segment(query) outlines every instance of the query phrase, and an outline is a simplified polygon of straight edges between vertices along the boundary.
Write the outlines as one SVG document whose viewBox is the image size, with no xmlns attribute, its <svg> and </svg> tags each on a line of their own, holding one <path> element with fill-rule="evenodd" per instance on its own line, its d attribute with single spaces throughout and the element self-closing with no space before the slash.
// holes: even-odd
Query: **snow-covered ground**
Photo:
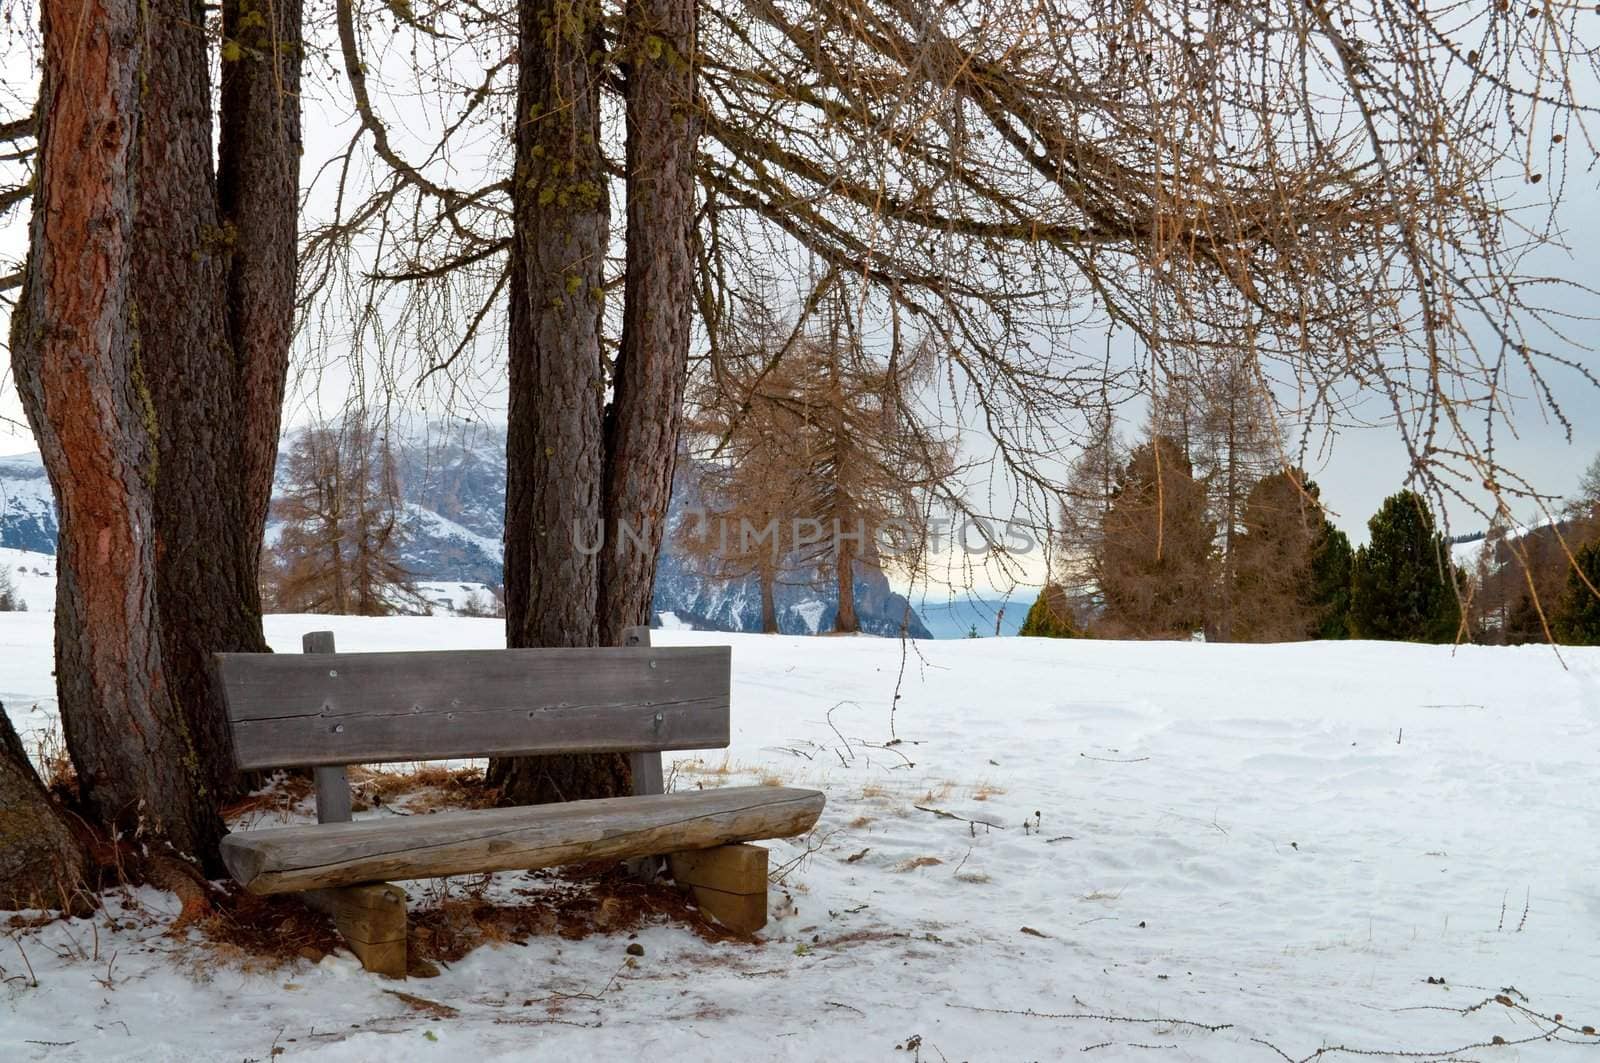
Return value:
<svg viewBox="0 0 1600 1063">
<path fill-rule="evenodd" d="M 675 924 L 640 931 L 644 955 L 627 967 L 622 934 L 485 947 L 404 991 L 451 1008 L 432 1019 L 340 954 L 265 973 L 224 960 L 197 965 L 203 947 L 137 919 L 60 922 L 0 939 L 0 1059 L 594 1059 L 1046 1059 L 1301 1060 L 1323 1047 L 1492 1061 L 1600 1059 L 1600 1041 L 1579 1031 L 1600 1020 L 1600 651 L 1527 648 L 1441 648 L 1353 642 L 1266 647 L 998 639 L 902 644 L 880 639 L 810 639 L 665 631 L 662 644 L 731 643 L 735 654 L 732 750 L 673 756 L 675 787 L 773 781 L 825 789 L 829 805 L 813 837 L 771 843 L 774 867 L 804 857 L 772 895 L 774 918 L 758 944 L 709 944 Z M 333 627 L 342 651 L 493 646 L 502 636 L 499 620 L 270 617 L 271 642 L 291 651 L 305 629 Z M 0 616 L 0 699 L 25 727 L 51 717 L 50 630 L 37 616 Z M 174 899 L 147 889 L 137 899 L 155 911 L 176 912 Z"/>
<path fill-rule="evenodd" d="M 0 546 L 0 569 L 4 569 L 12 585 L 20 592 L 30 611 L 39 612 L 54 609 L 56 559 L 54 555 Z M 0 664 L 0 677 L 5 673 Z M 45 619 L 44 623 L 47 628 L 50 622 Z"/>
</svg>

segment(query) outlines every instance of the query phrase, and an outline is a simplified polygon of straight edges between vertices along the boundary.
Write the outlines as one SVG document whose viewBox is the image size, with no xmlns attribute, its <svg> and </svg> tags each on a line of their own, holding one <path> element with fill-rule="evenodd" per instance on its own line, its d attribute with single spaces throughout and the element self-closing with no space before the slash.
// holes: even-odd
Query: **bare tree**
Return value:
<svg viewBox="0 0 1600 1063">
<path fill-rule="evenodd" d="M 1508 189 L 1529 207 L 1553 208 L 1569 141 L 1588 139 L 1571 80 L 1595 68 L 1574 9 L 1399 8 L 1377 0 L 1339 6 L 1115 1 L 1082 11 L 1018 2 L 932 7 L 893 0 L 700 5 L 693 114 L 698 118 L 695 309 L 707 358 L 720 358 L 731 311 L 751 278 L 779 271 L 804 295 L 811 262 L 859 283 L 858 307 L 892 318 L 898 333 L 939 336 L 946 423 L 980 428 L 994 439 L 992 469 L 1044 525 L 1055 512 L 1056 461 L 1109 389 L 1120 403 L 1150 368 L 1180 357 L 1235 362 L 1272 385 L 1278 420 L 1331 430 L 1373 392 L 1389 405 L 1419 481 L 1439 505 L 1448 494 L 1489 512 L 1478 487 L 1512 500 L 1549 500 L 1497 460 L 1492 443 L 1518 391 L 1558 419 L 1561 388 L 1592 380 L 1543 308 L 1552 283 L 1524 275 L 1523 254 L 1557 230 L 1507 221 Z M 365 195 L 343 185 L 338 213 L 314 229 L 309 248 L 315 287 L 367 323 L 393 376 L 428 380 L 459 399 L 483 370 L 470 354 L 501 318 L 515 187 L 509 160 L 476 180 L 449 163 L 513 113 L 505 42 L 516 34 L 513 4 L 441 8 L 419 21 L 356 18 L 364 0 L 341 0 L 341 39 L 358 111 L 381 159 Z M 366 55 L 416 48 L 419 80 L 462 101 L 441 121 L 437 141 L 405 156 L 388 136 L 383 100 L 365 83 Z M 633 51 L 597 53 L 598 111 L 624 113 Z M 602 123 L 598 143 L 613 203 L 630 194 L 627 145 Z M 380 261 L 366 278 L 346 283 L 350 248 L 381 232 Z M 625 233 L 601 243 L 603 289 L 624 286 Z M 1132 339 L 1129 361 L 1109 365 L 1095 352 L 1102 324 Z M 625 308 L 612 299 L 602 317 L 600 348 L 618 351 Z M 621 41 L 630 6 L 598 13 L 608 40 Z"/>
<path fill-rule="evenodd" d="M 336 427 L 318 426 L 301 430 L 294 438 L 285 463 L 286 481 L 272 513 L 281 526 L 267 570 L 267 597 L 276 610 L 376 616 L 420 609 L 422 601 L 399 557 L 403 541 L 403 514 L 390 446 L 358 410 Z"/>
</svg>

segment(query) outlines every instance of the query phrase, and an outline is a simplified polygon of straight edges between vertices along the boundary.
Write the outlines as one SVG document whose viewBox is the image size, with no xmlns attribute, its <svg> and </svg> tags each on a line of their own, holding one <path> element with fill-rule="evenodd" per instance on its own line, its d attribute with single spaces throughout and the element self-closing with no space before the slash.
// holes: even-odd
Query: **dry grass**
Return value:
<svg viewBox="0 0 1600 1063">
<path fill-rule="evenodd" d="M 893 870 L 897 872 L 908 872 L 925 867 L 941 865 L 943 861 L 939 858 L 931 856 L 923 856 L 906 860 L 895 866 Z"/>
<path fill-rule="evenodd" d="M 479 893 L 459 895 L 412 912 L 409 948 L 413 972 L 432 961 L 455 962 L 475 948 L 487 944 L 527 945 L 532 938 L 544 936 L 577 941 L 597 933 L 624 936 L 644 925 L 665 922 L 684 926 L 706 941 L 745 940 L 739 935 L 708 920 L 676 888 L 663 884 L 646 884 L 636 881 L 615 865 L 579 865 L 528 873 L 534 884 L 511 891 L 521 899 L 515 904 L 495 903 Z"/>
<path fill-rule="evenodd" d="M 731 761 L 731 755 L 725 754 L 719 764 L 712 765 L 700 758 L 689 761 L 681 761 L 676 764 L 684 771 L 702 775 L 723 776 L 733 774 L 736 770 Z"/>
<path fill-rule="evenodd" d="M 758 781 L 760 785 L 768 787 L 780 787 L 784 785 L 785 781 L 783 777 L 772 771 L 764 771 L 759 776 Z"/>
<path fill-rule="evenodd" d="M 224 964 L 254 973 L 263 973 L 291 965 L 302 959 L 316 964 L 324 955 L 340 946 L 340 940 L 327 917 L 308 908 L 292 894 L 257 896 L 228 881 L 210 896 L 212 911 L 198 926 L 210 946 L 209 963 L 198 965 L 202 968 Z"/>
<path fill-rule="evenodd" d="M 862 786 L 861 795 L 862 799 L 880 799 L 889 797 L 889 790 L 885 787 L 876 783 L 867 783 Z"/>
<path fill-rule="evenodd" d="M 280 821 L 287 821 L 296 805 L 313 795 L 314 787 L 311 777 L 303 773 L 284 773 L 275 777 L 263 788 L 223 807 L 222 811 L 225 821 L 232 823 L 274 814 Z"/>
<path fill-rule="evenodd" d="M 862 815 L 854 819 L 847 825 L 849 829 L 854 829 L 858 830 L 863 829 L 871 825 L 874 821 L 873 817 Z"/>
<path fill-rule="evenodd" d="M 357 767 L 350 768 L 354 810 L 360 810 L 389 805 L 402 805 L 408 811 L 424 812 L 442 809 L 475 809 L 492 807 L 499 801 L 499 792 L 485 783 L 483 768 L 475 767 L 455 767 L 423 763 L 407 769 L 374 770 Z"/>
<path fill-rule="evenodd" d="M 950 796 L 956 789 L 956 783 L 947 780 L 930 787 L 921 799 L 922 803 L 927 803 L 944 800 Z"/>
<path fill-rule="evenodd" d="M 995 796 L 1003 795 L 1008 791 L 1004 788 L 986 781 L 978 784 L 971 793 L 971 798 L 976 801 L 985 801 Z"/>
</svg>

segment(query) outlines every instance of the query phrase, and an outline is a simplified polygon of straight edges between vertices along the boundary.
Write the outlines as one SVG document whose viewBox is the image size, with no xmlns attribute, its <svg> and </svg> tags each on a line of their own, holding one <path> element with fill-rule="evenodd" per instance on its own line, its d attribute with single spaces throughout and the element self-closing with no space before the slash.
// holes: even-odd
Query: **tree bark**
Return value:
<svg viewBox="0 0 1600 1063">
<path fill-rule="evenodd" d="M 526 0 L 520 5 L 510 321 L 506 542 L 507 646 L 594 646 L 597 636 L 599 550 L 593 548 L 601 535 L 602 452 L 601 273 L 609 228 L 605 169 L 600 147 L 600 83 L 605 46 L 599 0 Z M 496 758 L 487 775 L 506 800 L 518 803 L 618 795 L 632 791 L 626 757 L 608 755 L 593 757 Z"/>
<path fill-rule="evenodd" d="M 301 120 L 299 102 L 303 50 L 301 0 L 226 0 L 223 6 L 223 38 L 238 49 L 237 56 L 225 45 L 222 66 L 217 200 L 220 216 L 231 250 L 226 281 L 226 328 L 237 367 L 239 414 L 237 424 L 242 452 L 237 474 L 242 492 L 241 566 L 251 573 L 258 572 L 275 470 L 293 326 L 296 285 Z M 245 604 L 260 613 L 258 582 L 252 577 Z"/>
<path fill-rule="evenodd" d="M 775 596 L 775 572 L 764 566 L 757 573 L 761 602 L 761 612 L 762 632 L 769 634 L 779 633 Z"/>
<path fill-rule="evenodd" d="M 12 725 L 0 704 L 0 909 L 47 908 L 74 909 L 74 895 L 87 879 L 85 853 L 66 820 L 41 783 Z"/>
<path fill-rule="evenodd" d="M 854 584 L 854 571 L 855 551 L 840 542 L 837 547 L 836 562 L 836 584 L 838 601 L 834 631 L 841 633 L 856 633 L 861 629 L 855 605 Z"/>
<path fill-rule="evenodd" d="M 238 794 L 242 781 L 233 764 L 231 737 L 209 660 L 213 652 L 266 652 L 260 617 L 258 503 L 246 500 L 247 455 L 243 430 L 255 415 L 244 412 L 242 378 L 255 369 L 282 380 L 283 371 L 252 366 L 231 346 L 229 332 L 230 259 L 242 236 L 219 217 L 212 154 L 211 96 L 203 5 L 196 0 L 147 0 L 147 48 L 135 169 L 138 208 L 134 233 L 133 292 L 137 308 L 144 370 L 153 403 L 158 456 L 154 478 L 158 589 L 164 659 L 171 693 L 182 709 L 213 801 Z M 277 245 L 280 233 L 253 233 L 266 241 L 263 247 L 245 250 L 244 263 L 294 251 Z"/>
<path fill-rule="evenodd" d="M 41 13 L 45 77 L 30 260 L 22 297 L 13 315 L 12 350 L 14 377 L 56 496 L 60 516 L 56 633 L 57 689 L 65 734 L 86 806 L 107 825 L 163 837 L 181 851 L 203 856 L 214 853 L 223 828 L 214 804 L 204 795 L 193 743 L 163 666 L 156 594 L 155 504 L 151 485 L 158 475 L 154 413 L 130 280 L 136 245 L 137 162 L 143 70 L 149 44 L 136 0 L 45 0 Z"/>
<path fill-rule="evenodd" d="M 657 563 L 665 527 L 681 425 L 689 343 L 693 269 L 694 162 L 699 123 L 695 106 L 696 0 L 628 0 L 621 42 L 627 65 L 626 179 L 627 183 L 626 279 L 621 350 L 613 377 L 613 398 L 606 425 L 604 515 L 610 541 L 602 555 L 598 617 L 601 644 L 619 644 L 626 627 L 647 624 Z M 624 524 L 638 534 L 636 538 L 622 534 Z"/>
</svg>

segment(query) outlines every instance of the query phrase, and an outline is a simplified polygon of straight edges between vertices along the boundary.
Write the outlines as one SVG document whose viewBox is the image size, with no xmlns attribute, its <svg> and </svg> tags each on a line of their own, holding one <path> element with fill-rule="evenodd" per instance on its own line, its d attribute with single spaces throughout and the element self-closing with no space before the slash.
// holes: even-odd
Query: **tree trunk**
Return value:
<svg viewBox="0 0 1600 1063">
<path fill-rule="evenodd" d="M 595 0 L 526 0 L 520 5 L 510 321 L 506 542 L 507 643 L 510 647 L 594 645 L 597 637 L 598 561 L 595 543 L 601 536 L 602 451 L 601 270 L 608 237 L 607 177 L 600 149 L 600 82 L 604 45 L 601 5 Z M 491 761 L 488 777 L 510 803 L 618 795 L 632 790 L 625 756 L 500 758 Z"/>
<path fill-rule="evenodd" d="M 293 323 L 297 272 L 297 232 L 301 130 L 299 99 L 303 50 L 300 0 L 226 0 L 223 6 L 223 38 L 240 48 L 239 57 L 222 61 L 217 203 L 231 252 L 226 281 L 226 327 L 237 368 L 241 458 L 236 475 L 242 492 L 241 566 L 247 573 L 258 573 L 275 469 Z M 258 584 L 253 575 L 245 589 L 247 606 L 260 613 Z"/>
<path fill-rule="evenodd" d="M 694 66 L 697 0 L 628 0 L 621 43 L 627 64 L 627 185 L 626 275 L 621 350 L 613 377 L 613 398 L 606 427 L 604 515 L 610 541 L 601 555 L 598 622 L 601 644 L 619 645 L 626 627 L 647 624 L 657 562 L 665 527 L 681 425 L 690 333 L 695 148 L 698 136 Z"/>
<path fill-rule="evenodd" d="M 763 566 L 758 573 L 758 582 L 760 587 L 762 632 L 769 634 L 779 633 L 775 599 L 775 572 Z"/>
<path fill-rule="evenodd" d="M 859 633 L 860 627 L 855 605 L 854 582 L 855 552 L 841 541 L 837 547 L 836 560 L 836 580 L 838 603 L 834 631 L 842 633 Z"/>
<path fill-rule="evenodd" d="M 204 857 L 214 853 L 223 826 L 195 768 L 197 755 L 163 667 L 156 593 L 155 505 L 150 483 L 158 476 L 152 402 L 129 277 L 135 251 L 136 160 L 147 36 L 135 0 L 46 0 L 42 7 L 44 65 L 43 106 L 29 268 L 13 321 L 12 354 L 17 386 L 55 492 L 60 518 L 56 626 L 57 689 L 64 730 L 87 808 L 109 825 L 163 837 L 180 850 Z"/>
<path fill-rule="evenodd" d="M 195 0 L 148 0 L 140 123 L 134 172 L 138 206 L 134 235 L 133 295 L 137 310 L 142 363 L 153 406 L 158 457 L 154 477 L 157 586 L 164 658 L 171 694 L 182 708 L 213 801 L 237 794 L 241 780 L 233 765 L 231 738 L 210 664 L 212 652 L 265 652 L 260 619 L 258 545 L 247 541 L 248 516 L 240 477 L 242 454 L 238 372 L 227 334 L 226 285 L 233 234 L 219 225 L 212 162 L 212 130 L 204 10 Z"/>
<path fill-rule="evenodd" d="M 70 910 L 77 907 L 72 898 L 86 881 L 86 856 L 66 820 L 40 782 L 12 725 L 0 704 L 0 909 L 55 908 Z"/>
</svg>

